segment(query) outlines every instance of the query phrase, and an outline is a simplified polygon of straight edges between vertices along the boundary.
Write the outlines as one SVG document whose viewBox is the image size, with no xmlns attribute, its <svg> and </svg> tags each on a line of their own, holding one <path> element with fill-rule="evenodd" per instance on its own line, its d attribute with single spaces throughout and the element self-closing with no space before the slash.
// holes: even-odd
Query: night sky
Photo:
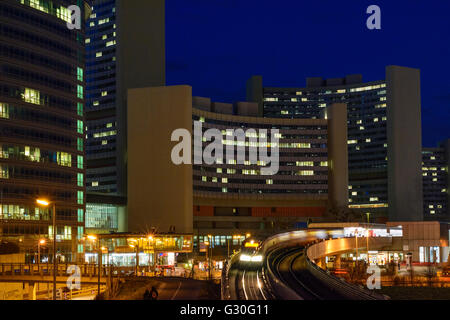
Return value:
<svg viewBox="0 0 450 320">
<path fill-rule="evenodd" d="M 253 74 L 263 75 L 264 86 L 304 87 L 306 77 L 320 76 L 326 78 L 342 77 L 348 74 L 361 73 L 364 81 L 385 79 L 385 66 L 393 64 L 421 69 L 423 141 L 423 146 L 434 146 L 440 141 L 450 136 L 450 0 L 391 0 L 387 1 L 341 0 L 167 0 L 166 19 L 167 85 L 188 84 L 193 86 L 193 95 L 211 97 L 213 101 L 230 102 L 245 100 L 245 82 Z M 366 8 L 373 3 L 381 7 L 381 30 L 369 30 L 366 26 Z"/>
</svg>

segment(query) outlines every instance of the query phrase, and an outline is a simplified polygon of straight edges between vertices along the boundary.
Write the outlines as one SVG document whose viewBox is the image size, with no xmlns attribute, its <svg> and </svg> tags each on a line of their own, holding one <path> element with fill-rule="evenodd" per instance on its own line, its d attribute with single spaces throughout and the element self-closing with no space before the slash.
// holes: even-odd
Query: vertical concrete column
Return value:
<svg viewBox="0 0 450 320">
<path fill-rule="evenodd" d="M 28 284 L 28 300 L 36 300 L 37 298 L 37 283 L 33 282 L 29 283 Z"/>
<path fill-rule="evenodd" d="M 328 121 L 328 189 L 330 205 L 337 207 L 348 207 L 348 159 L 347 116 L 347 104 L 336 103 L 338 104 L 333 104 L 326 109 L 326 117 Z"/>
<path fill-rule="evenodd" d="M 341 268 L 341 255 L 337 254 L 339 255 L 336 255 L 335 264 L 335 268 Z"/>
<path fill-rule="evenodd" d="M 387 125 L 388 155 L 388 212 L 390 221 L 423 221 L 423 193 L 422 170 L 421 104 L 420 85 L 420 70 L 396 66 L 387 66 L 386 71 L 387 93 Z"/>
</svg>

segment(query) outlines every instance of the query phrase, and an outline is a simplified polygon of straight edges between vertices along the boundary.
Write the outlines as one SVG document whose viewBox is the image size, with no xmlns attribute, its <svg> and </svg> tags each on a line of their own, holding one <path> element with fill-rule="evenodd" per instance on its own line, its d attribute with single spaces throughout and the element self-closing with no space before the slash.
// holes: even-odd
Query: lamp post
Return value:
<svg viewBox="0 0 450 320">
<path fill-rule="evenodd" d="M 98 277 L 98 296 L 100 293 L 100 289 L 101 275 L 102 259 L 101 254 L 100 237 L 95 235 L 88 235 L 87 238 L 93 242 L 94 244 L 97 239 L 97 254 L 98 254 L 97 259 L 98 271 L 97 269 Z"/>
<path fill-rule="evenodd" d="M 52 226 L 53 236 L 53 300 L 56 300 L 56 277 L 57 271 L 56 250 L 56 206 L 55 202 L 51 202 L 44 199 L 37 199 L 36 202 L 38 205 L 46 207 L 52 205 L 52 220 L 53 228 Z"/>
<path fill-rule="evenodd" d="M 209 280 L 211 280 L 211 276 L 212 258 L 212 253 L 213 255 L 212 249 L 212 245 L 213 237 L 212 235 L 208 235 L 209 243 L 209 248 L 206 250 L 210 250 L 208 265 L 208 276 Z"/>
<path fill-rule="evenodd" d="M 38 267 L 39 269 L 40 261 L 41 261 L 40 250 L 41 245 L 45 245 L 46 242 L 45 239 L 40 239 L 38 242 Z"/>
</svg>

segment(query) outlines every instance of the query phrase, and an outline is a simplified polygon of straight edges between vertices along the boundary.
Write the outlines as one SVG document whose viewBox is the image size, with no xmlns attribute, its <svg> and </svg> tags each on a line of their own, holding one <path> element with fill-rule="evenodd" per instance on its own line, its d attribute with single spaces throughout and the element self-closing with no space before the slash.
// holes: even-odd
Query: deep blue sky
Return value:
<svg viewBox="0 0 450 320">
<path fill-rule="evenodd" d="M 444 0 L 291 0 L 167 0 L 166 21 L 167 85 L 188 84 L 192 86 L 194 95 L 210 97 L 215 101 L 231 102 L 245 99 L 245 82 L 253 74 L 263 75 L 264 86 L 304 86 L 306 77 L 321 76 L 325 78 L 342 77 L 347 74 L 362 73 L 364 81 L 385 79 L 385 66 L 392 64 L 417 68 L 421 69 L 423 139 L 423 146 L 435 146 L 437 142 L 450 137 L 450 0 Z M 371 3 L 381 7 L 381 30 L 367 30 L 366 25 L 366 9 Z"/>
</svg>

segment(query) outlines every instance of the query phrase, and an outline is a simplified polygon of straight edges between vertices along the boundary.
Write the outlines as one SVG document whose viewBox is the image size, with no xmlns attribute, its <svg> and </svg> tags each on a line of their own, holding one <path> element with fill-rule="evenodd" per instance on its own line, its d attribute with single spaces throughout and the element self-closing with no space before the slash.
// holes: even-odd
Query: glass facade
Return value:
<svg viewBox="0 0 450 320">
<path fill-rule="evenodd" d="M 387 90 L 385 81 L 378 81 L 363 83 L 359 76 L 358 79 L 346 82 L 346 79 L 338 79 L 324 80 L 320 78 L 308 79 L 308 86 L 304 88 L 280 88 L 264 87 L 262 101 L 264 117 L 283 118 L 306 118 L 319 119 L 324 109 L 334 103 L 347 103 L 348 116 L 348 141 L 349 185 L 349 207 L 366 212 L 387 215 L 388 198 L 387 179 L 387 105 L 386 97 Z"/>
<path fill-rule="evenodd" d="M 424 205 L 424 218 L 427 220 L 449 220 L 448 207 L 448 163 L 445 156 L 446 152 L 445 147 L 443 146 L 438 148 L 424 148 L 422 152 L 422 165 Z"/>
<path fill-rule="evenodd" d="M 61 241 L 58 245 L 58 251 L 69 261 L 75 258 L 72 241 L 77 233 L 79 227 L 84 227 L 84 221 L 78 220 L 78 212 L 84 210 L 84 197 L 79 197 L 79 193 L 84 194 L 85 186 L 79 182 L 83 181 L 84 171 L 77 162 L 84 157 L 84 116 L 82 110 L 84 101 L 81 95 L 85 84 L 82 74 L 84 67 L 84 27 L 80 30 L 69 30 L 66 22 L 70 20 L 69 1 L 61 0 L 2 0 L 0 4 L 0 68 L 2 75 L 0 82 L 0 232 L 5 240 L 18 241 L 22 251 L 32 256 L 37 246 L 37 239 L 50 237 L 53 231 L 51 227 L 51 209 L 38 207 L 35 202 L 37 198 L 45 198 L 56 203 L 57 236 Z M 82 17 L 90 4 L 86 1 L 77 0 L 76 4 L 82 9 Z"/>
<path fill-rule="evenodd" d="M 95 229 L 100 229 L 112 231 L 117 231 L 118 227 L 118 210 L 117 206 L 112 205 L 108 204 L 94 204 L 88 203 L 86 206 L 86 228 Z"/>
<path fill-rule="evenodd" d="M 117 194 L 116 139 L 117 132 L 116 107 L 116 29 L 115 0 L 100 0 L 95 2 L 92 13 L 86 24 L 87 31 L 86 40 L 86 68 L 85 72 L 86 86 L 87 139 L 86 150 L 87 174 L 85 183 L 88 192 L 97 192 L 113 194 Z"/>
</svg>

